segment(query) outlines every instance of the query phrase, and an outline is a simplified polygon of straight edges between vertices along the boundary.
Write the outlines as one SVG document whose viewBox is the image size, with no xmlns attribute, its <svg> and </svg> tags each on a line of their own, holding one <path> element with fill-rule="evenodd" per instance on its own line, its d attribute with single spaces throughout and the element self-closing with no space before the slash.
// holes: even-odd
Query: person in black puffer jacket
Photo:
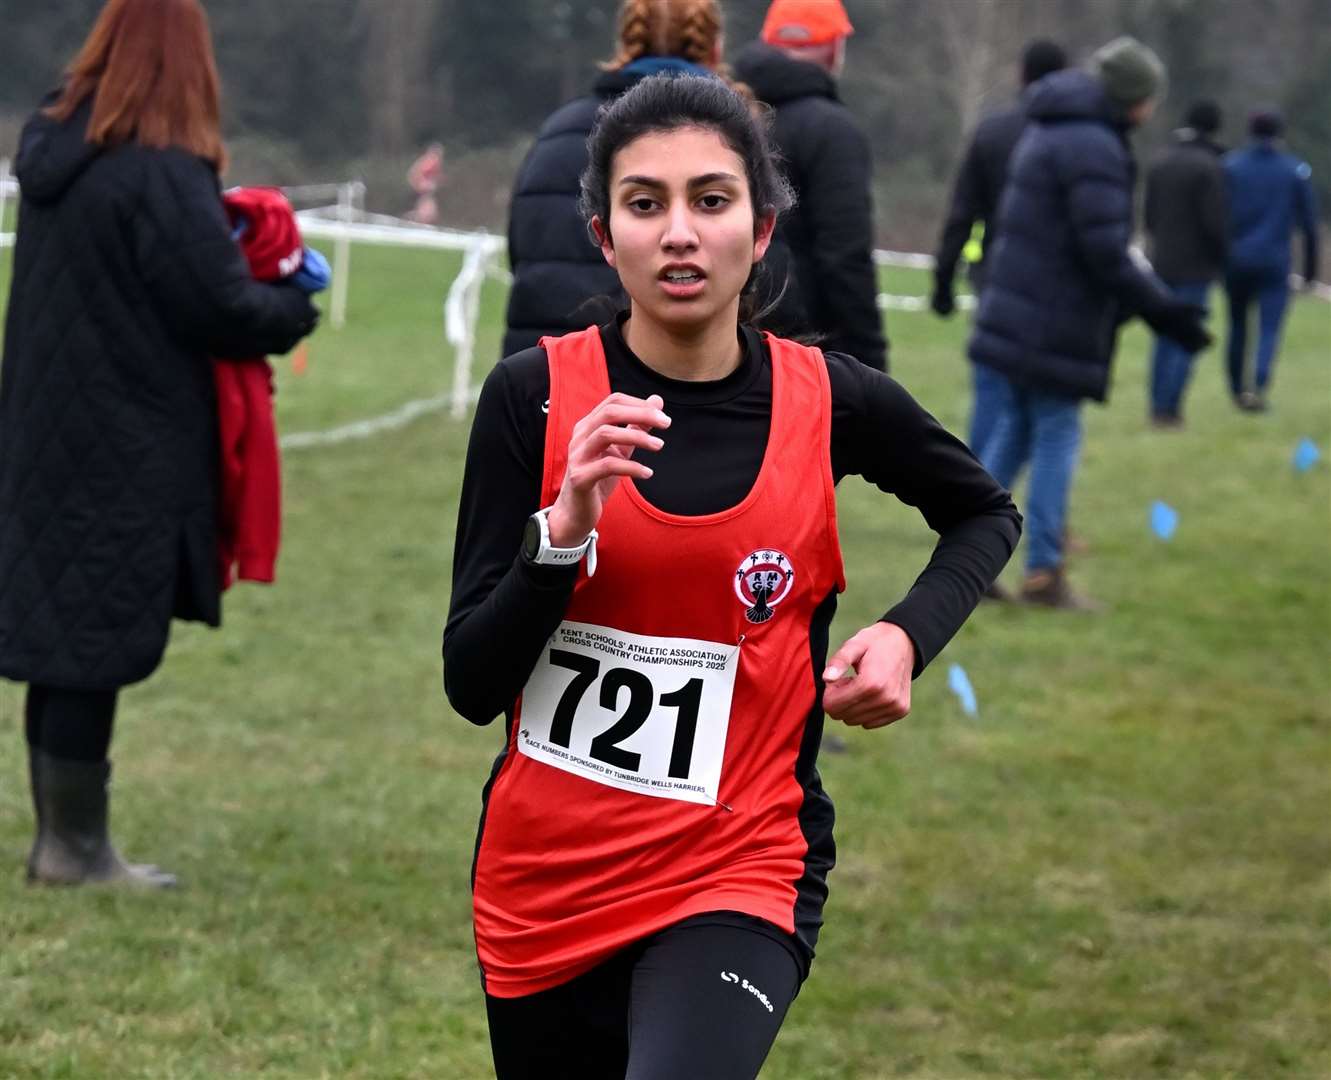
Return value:
<svg viewBox="0 0 1331 1080">
<path fill-rule="evenodd" d="M 839 0 L 816 4 L 775 0 L 767 12 L 761 40 L 744 47 L 734 60 L 735 73 L 759 99 L 774 108 L 773 138 L 798 202 L 781 220 L 764 264 L 767 307 L 760 323 L 779 335 L 811 333 L 824 351 L 845 353 L 878 370 L 887 371 L 888 345 L 877 301 L 877 279 L 873 256 L 872 160 L 868 139 L 838 95 L 836 77 L 843 66 L 846 40 L 854 30 Z"/>
<path fill-rule="evenodd" d="M 1205 307 L 1210 285 L 1224 274 L 1228 245 L 1228 201 L 1224 170 L 1220 160 L 1225 148 L 1212 138 L 1221 127 L 1221 109 L 1212 101 L 1196 102 L 1187 112 L 1184 126 L 1174 132 L 1170 143 L 1152 162 L 1145 182 L 1144 223 L 1151 240 L 1150 257 L 1157 273 L 1179 298 Z M 1165 335 L 1157 335 L 1152 353 L 1150 383 L 1152 423 L 1157 428 L 1170 429 L 1182 426 L 1181 402 L 1191 374 L 1193 354 Z"/>
<path fill-rule="evenodd" d="M 1035 84 L 1027 101 L 1028 123 L 1015 150 L 999 208 L 999 231 L 968 352 L 976 366 L 977 405 L 996 416 L 993 432 L 978 454 L 1001 485 L 1010 488 L 1021 468 L 1030 462 L 1027 574 L 1023 595 L 1029 602 L 1056 607 L 1083 606 L 1069 590 L 1063 572 L 1063 542 L 1067 502 L 1080 446 L 1080 406 L 1083 399 L 1105 400 L 1119 323 L 1137 313 L 1193 352 L 1209 344 L 1201 308 L 1177 299 L 1151 271 L 1138 266 L 1129 252 L 1135 167 L 1126 132 L 1148 119 L 1163 85 L 1164 68 L 1153 52 L 1131 38 L 1118 38 L 1095 53 L 1091 71 L 1069 70 L 1053 73 Z"/>
<path fill-rule="evenodd" d="M 206 18 L 197 0 L 110 0 L 68 71 L 65 84 L 23 128 L 17 162 L 21 198 L 0 385 L 0 676 L 28 683 L 25 715 L 37 833 L 27 867 L 30 882 L 65 884 L 106 881 L 158 886 L 174 884 L 171 874 L 122 861 L 108 837 L 109 746 L 118 690 L 147 677 L 161 662 L 172 617 L 220 624 L 217 515 L 219 484 L 218 419 L 211 358 L 286 352 L 315 327 L 318 313 L 299 288 L 254 282 L 222 209 L 217 170 L 225 159 L 219 129 L 217 77 Z M 141 94 L 143 67 L 159 73 L 151 94 Z"/>
<path fill-rule="evenodd" d="M 1011 155 L 1026 124 L 1025 104 L 1020 99 L 1007 107 L 986 115 L 976 126 L 959 168 L 935 261 L 935 285 L 930 305 L 939 316 L 949 317 L 955 309 L 953 281 L 957 264 L 977 222 L 982 224 L 981 257 L 969 264 L 968 273 L 972 285 L 977 293 L 983 289 L 984 258 L 996 237 L 996 212 Z M 1066 68 L 1067 58 L 1060 45 L 1044 40 L 1034 40 L 1023 50 L 1020 76 L 1022 93 L 1047 74 Z"/>
<path fill-rule="evenodd" d="M 536 345 L 542 336 L 556 336 L 602 322 L 622 306 L 623 293 L 616 272 L 606 263 L 598 245 L 590 238 L 578 205 L 580 177 L 587 164 L 586 144 L 599 110 L 648 75 L 666 72 L 711 75 L 721 70 L 722 13 L 716 0 L 624 0 L 619 15 L 619 49 L 592 87 L 592 92 L 560 107 L 543 124 L 518 173 L 511 202 L 508 231 L 508 252 L 513 279 L 508 299 L 502 354 L 506 357 Z"/>
</svg>

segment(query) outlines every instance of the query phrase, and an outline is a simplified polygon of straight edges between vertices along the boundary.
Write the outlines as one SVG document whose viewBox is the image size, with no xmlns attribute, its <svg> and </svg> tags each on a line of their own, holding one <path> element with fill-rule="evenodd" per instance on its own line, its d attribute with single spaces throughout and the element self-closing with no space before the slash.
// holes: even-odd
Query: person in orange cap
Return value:
<svg viewBox="0 0 1331 1080">
<path fill-rule="evenodd" d="M 793 51 L 805 51 L 809 60 L 820 63 L 829 52 L 834 56 L 829 65 L 834 75 L 840 74 L 844 61 L 846 39 L 855 31 L 840 0 L 774 0 L 767 13 L 761 33 L 762 40 L 772 46 Z"/>
<path fill-rule="evenodd" d="M 838 95 L 836 82 L 844 63 L 847 38 L 855 31 L 840 0 L 774 0 L 767 13 L 759 41 L 746 46 L 735 59 L 735 73 L 775 112 L 773 135 L 798 198 L 796 208 L 780 222 L 767 261 L 770 311 L 763 324 L 778 333 L 815 332 L 823 350 L 847 354 L 878 370 L 887 369 L 887 344 L 877 303 L 877 278 L 872 258 L 873 220 L 871 189 L 872 162 L 867 138 Z"/>
</svg>

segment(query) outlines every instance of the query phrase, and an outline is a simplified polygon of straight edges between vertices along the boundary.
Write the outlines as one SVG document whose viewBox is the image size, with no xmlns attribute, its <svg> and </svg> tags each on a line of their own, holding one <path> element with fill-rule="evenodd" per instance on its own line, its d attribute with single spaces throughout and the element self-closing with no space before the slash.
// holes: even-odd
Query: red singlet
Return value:
<svg viewBox="0 0 1331 1080">
<path fill-rule="evenodd" d="M 474 913 L 478 955 L 488 993 L 501 998 L 531 994 L 567 981 L 644 936 L 693 915 L 722 910 L 741 911 L 794 933 L 794 910 L 808 846 L 797 819 L 805 793 L 796 775 L 796 761 L 817 690 L 809 646 L 811 618 L 828 593 L 844 589 L 830 461 L 831 398 L 821 352 L 768 335 L 772 366 L 772 414 L 765 456 L 754 487 L 738 506 L 693 518 L 665 513 L 648 504 L 629 479 L 621 481 L 600 518 L 597 572 L 588 579 L 585 562 L 563 622 L 549 642 L 517 704 L 506 754 L 489 794 L 475 868 Z M 594 328 L 544 341 L 551 381 L 541 505 L 552 505 L 561 486 L 572 426 L 611 393 L 599 331 Z"/>
</svg>

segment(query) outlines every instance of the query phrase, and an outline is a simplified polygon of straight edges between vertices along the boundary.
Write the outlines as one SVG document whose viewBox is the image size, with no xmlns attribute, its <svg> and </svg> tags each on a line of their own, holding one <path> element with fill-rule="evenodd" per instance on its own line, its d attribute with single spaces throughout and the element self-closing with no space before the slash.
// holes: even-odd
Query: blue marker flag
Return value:
<svg viewBox="0 0 1331 1080">
<path fill-rule="evenodd" d="M 966 672 L 960 665 L 954 663 L 949 666 L 948 677 L 948 684 L 950 689 L 958 698 L 964 712 L 970 716 L 975 716 L 979 712 L 975 693 Z"/>
<path fill-rule="evenodd" d="M 1320 453 L 1315 443 L 1310 438 L 1304 437 L 1298 445 L 1294 453 L 1292 461 L 1293 466 L 1296 471 L 1303 472 L 1311 468 L 1320 458 Z"/>
<path fill-rule="evenodd" d="M 1162 501 L 1157 500 L 1152 504 L 1150 520 L 1151 528 L 1160 539 L 1168 541 L 1172 538 L 1177 528 L 1179 517 L 1178 512 Z"/>
</svg>

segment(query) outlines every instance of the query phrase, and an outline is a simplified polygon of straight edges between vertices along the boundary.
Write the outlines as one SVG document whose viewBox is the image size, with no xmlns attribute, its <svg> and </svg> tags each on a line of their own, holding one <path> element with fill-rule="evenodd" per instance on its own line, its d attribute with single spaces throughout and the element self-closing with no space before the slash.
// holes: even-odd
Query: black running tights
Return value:
<svg viewBox="0 0 1331 1080">
<path fill-rule="evenodd" d="M 497 1080 L 752 1080 L 757 1076 L 801 982 L 801 972 L 789 949 L 770 936 L 738 926 L 685 921 L 653 935 L 567 983 L 526 997 L 502 999 L 487 995 L 487 1008 Z"/>
</svg>

